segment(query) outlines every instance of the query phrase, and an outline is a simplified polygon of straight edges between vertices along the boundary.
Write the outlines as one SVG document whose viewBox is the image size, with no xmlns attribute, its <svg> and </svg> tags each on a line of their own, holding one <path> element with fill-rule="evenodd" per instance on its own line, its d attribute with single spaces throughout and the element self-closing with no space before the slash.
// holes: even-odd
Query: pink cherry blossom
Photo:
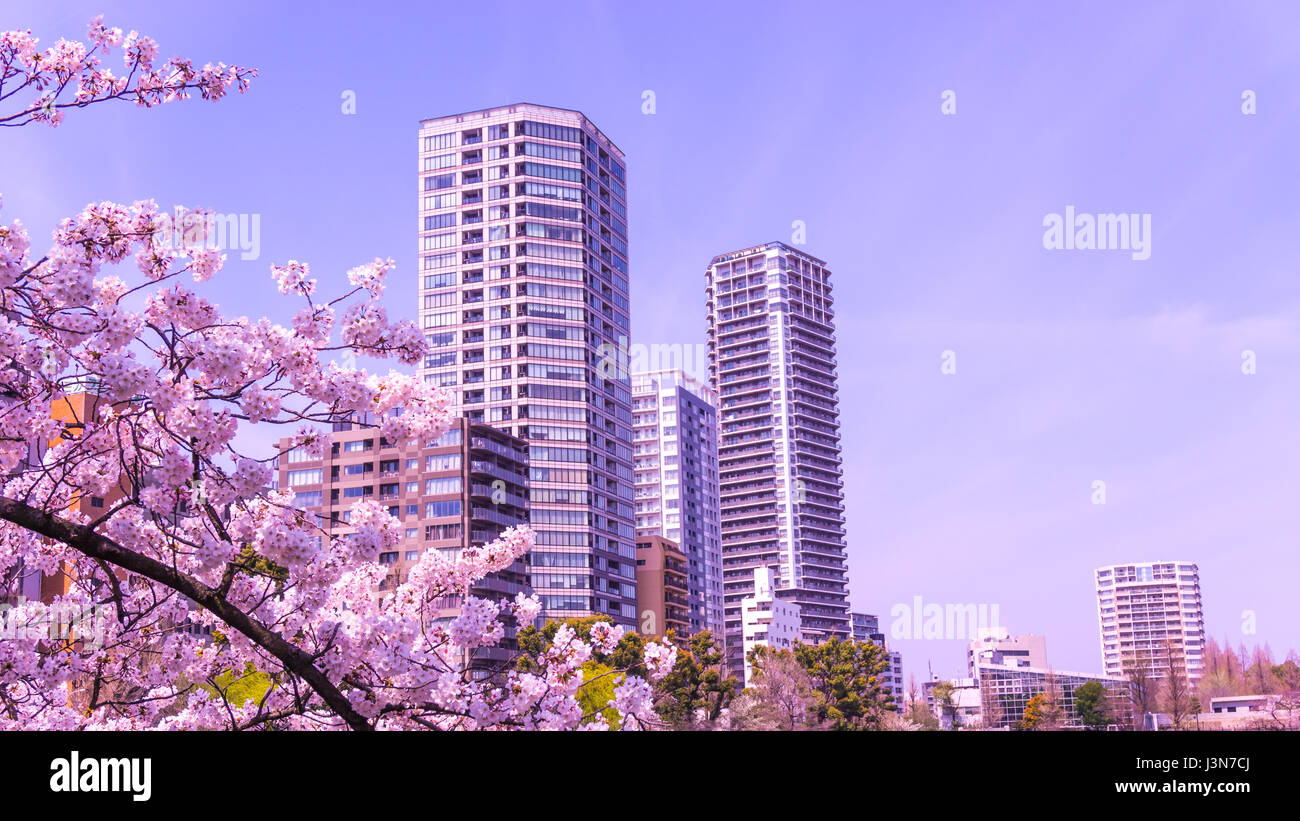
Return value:
<svg viewBox="0 0 1300 821">
<path fill-rule="evenodd" d="M 15 579 L 17 569 L 64 575 L 67 592 L 17 609 L 30 622 L 66 606 L 94 614 L 94 624 L 79 622 L 72 641 L 0 640 L 0 729 L 605 729 L 610 722 L 580 705 L 585 661 L 615 649 L 625 630 L 601 623 L 586 642 L 568 625 L 560 627 L 536 669 L 477 677 L 461 660 L 477 648 L 499 645 L 509 631 L 536 624 L 542 606 L 534 595 L 496 602 L 473 595 L 479 581 L 523 559 L 535 545 L 534 531 L 521 525 L 451 555 L 425 550 L 399 584 L 390 584 L 381 557 L 403 547 L 404 528 L 381 504 L 365 499 L 352 506 L 347 528 L 333 529 L 300 507 L 301 497 L 271 488 L 275 455 L 239 450 L 241 424 L 280 428 L 290 443 L 282 459 L 324 459 L 331 452 L 330 425 L 341 419 L 374 419 L 376 433 L 399 445 L 436 439 L 454 420 L 450 396 L 408 372 L 344 368 L 333 362 L 341 346 L 367 357 L 413 365 L 424 357 L 425 336 L 410 319 L 391 320 L 380 302 L 393 261 L 382 257 L 346 271 L 350 291 L 320 303 L 308 262 L 291 260 L 256 275 L 269 298 L 288 300 L 291 325 L 227 315 L 201 292 L 228 261 L 205 243 L 208 210 L 178 208 L 167 215 L 150 199 L 129 204 L 93 202 L 49 230 L 50 245 L 34 253 L 27 228 L 17 219 L 0 225 L 0 563 L 0 579 Z M 84 42 L 59 40 L 43 51 L 29 31 L 0 32 L 0 84 L 12 113 L 0 113 L 0 125 L 51 124 L 101 104 L 123 99 L 145 108 L 198 95 L 211 101 L 247 88 L 255 71 L 175 57 L 159 63 L 159 46 L 147 36 L 108 27 L 96 16 Z M 619 670 L 612 703 L 626 729 L 655 726 L 650 683 Z M 217 683 L 249 669 L 275 681 L 257 700 L 236 705 Z M 677 648 L 651 643 L 644 664 L 654 680 L 672 668 Z M 103 62 L 116 48 L 127 71 L 118 77 Z"/>
<path fill-rule="evenodd" d="M 675 664 L 678 650 L 676 646 L 669 643 L 661 644 L 653 641 L 646 643 L 644 650 L 644 661 L 651 681 L 657 681 L 671 672 Z"/>
</svg>

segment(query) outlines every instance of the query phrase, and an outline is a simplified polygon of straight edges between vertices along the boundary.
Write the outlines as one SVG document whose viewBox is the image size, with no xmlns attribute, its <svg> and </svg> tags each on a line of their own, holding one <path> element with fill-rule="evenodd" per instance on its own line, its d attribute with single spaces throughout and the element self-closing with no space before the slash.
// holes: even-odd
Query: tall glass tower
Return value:
<svg viewBox="0 0 1300 821">
<path fill-rule="evenodd" d="M 623 153 L 580 112 L 525 103 L 421 121 L 418 138 L 418 224 L 420 320 L 430 347 L 421 372 L 425 379 L 452 391 L 454 406 L 467 418 L 507 430 L 529 442 L 531 522 L 539 537 L 530 559 L 530 582 L 542 601 L 544 618 L 561 618 L 606 613 L 630 628 L 636 624 L 636 580 L 630 382 L 625 370 L 608 364 L 630 335 L 626 175 Z"/>
</svg>

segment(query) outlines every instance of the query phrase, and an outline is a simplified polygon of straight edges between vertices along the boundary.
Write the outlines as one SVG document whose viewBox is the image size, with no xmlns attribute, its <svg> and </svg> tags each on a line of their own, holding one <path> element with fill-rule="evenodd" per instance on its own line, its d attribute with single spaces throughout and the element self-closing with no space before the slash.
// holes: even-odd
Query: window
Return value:
<svg viewBox="0 0 1300 821">
<path fill-rule="evenodd" d="M 444 432 L 439 438 L 427 444 L 426 447 L 439 447 L 457 445 L 462 444 L 461 431 L 460 427 L 453 427 Z M 459 463 L 455 466 L 459 468 Z"/>
<path fill-rule="evenodd" d="M 434 250 L 457 245 L 457 237 L 456 232 L 449 232 L 447 233 L 427 236 L 423 238 L 423 250 Z"/>
<path fill-rule="evenodd" d="M 425 256 L 422 262 L 424 270 L 430 270 L 449 267 L 456 264 L 456 253 L 451 253 L 437 255 Z M 436 275 L 426 275 L 424 287 L 428 289 L 442 287 L 455 283 L 455 271 Z"/>
<path fill-rule="evenodd" d="M 455 146 L 457 137 L 455 133 L 444 134 L 424 137 L 424 151 L 431 151 L 448 148 Z"/>
<path fill-rule="evenodd" d="M 462 507 L 460 498 L 452 500 L 444 500 L 427 502 L 425 506 L 425 518 L 435 518 L 461 515 Z"/>
<path fill-rule="evenodd" d="M 582 149 L 531 142 L 524 142 L 521 146 L 521 151 L 517 152 L 525 155 L 580 164 L 582 160 Z M 429 167 L 425 170 L 434 170 Z"/>
<path fill-rule="evenodd" d="M 525 303 L 519 307 L 519 317 L 538 317 L 547 320 L 572 320 L 580 323 L 586 317 L 586 310 L 581 308 L 572 308 L 565 305 L 544 305 L 537 303 Z M 559 299 L 552 295 L 551 299 Z M 592 340 L 598 343 L 600 340 Z"/>
<path fill-rule="evenodd" d="M 288 485 L 293 487 L 310 484 L 318 484 L 322 482 L 323 472 L 321 468 L 294 470 L 288 471 Z"/>
<path fill-rule="evenodd" d="M 532 121 L 520 121 L 516 123 L 515 136 L 522 136 L 536 137 L 545 139 L 583 144 L 582 129 Z"/>
<path fill-rule="evenodd" d="M 530 555 L 530 562 L 533 567 L 590 567 L 590 555 L 586 553 L 550 553 L 533 551 Z"/>
<path fill-rule="evenodd" d="M 460 312 L 455 311 L 426 315 L 423 323 L 425 328 L 443 327 L 460 324 Z"/>
<path fill-rule="evenodd" d="M 455 185 L 455 173 L 432 176 L 428 176 L 424 178 L 424 190 L 429 191 L 447 188 Z"/>
<path fill-rule="evenodd" d="M 550 339 L 574 341 L 583 341 L 587 338 L 585 331 L 582 327 L 541 323 L 526 323 L 522 325 L 521 336 L 536 337 Z"/>
<path fill-rule="evenodd" d="M 462 529 L 459 523 L 441 524 L 427 525 L 425 528 L 425 540 L 436 540 L 459 539 L 462 535 Z"/>
<path fill-rule="evenodd" d="M 311 455 L 306 447 L 298 447 L 290 450 L 287 455 L 287 462 L 291 464 L 309 461 L 317 461 L 318 457 Z"/>
<path fill-rule="evenodd" d="M 438 495 L 454 493 L 459 493 L 462 489 L 462 484 L 461 477 L 457 476 L 456 477 L 433 478 L 426 480 L 425 494 L 430 495 Z"/>
<path fill-rule="evenodd" d="M 452 291 L 434 294 L 426 294 L 424 297 L 423 307 L 426 309 L 433 309 L 458 305 L 460 301 L 456 292 Z"/>
<path fill-rule="evenodd" d="M 425 472 L 454 470 L 461 468 L 461 458 L 460 454 L 439 454 L 426 457 Z"/>
<path fill-rule="evenodd" d="M 546 574 L 532 574 L 532 587 L 537 588 L 562 589 L 590 589 L 590 577 L 586 575 Z"/>
<path fill-rule="evenodd" d="M 583 232 L 580 228 L 528 222 L 523 224 L 522 229 L 523 235 L 539 238 L 575 242 L 583 242 Z"/>
<path fill-rule="evenodd" d="M 530 363 L 527 367 L 527 376 L 531 378 L 562 380 L 585 381 L 587 377 L 587 369 L 583 367 L 575 367 L 544 363 Z"/>
<path fill-rule="evenodd" d="M 580 208 L 557 205 L 545 203 L 527 202 L 517 205 L 517 215 L 524 216 L 530 216 L 548 219 L 582 222 L 582 212 Z"/>
<path fill-rule="evenodd" d="M 581 202 L 583 197 L 582 189 L 542 183 L 526 182 L 521 185 L 523 195 L 577 202 Z"/>
<path fill-rule="evenodd" d="M 438 170 L 457 165 L 456 153 L 448 153 L 439 155 L 429 156 L 424 158 L 424 171 L 430 171 Z"/>
<path fill-rule="evenodd" d="M 580 170 L 543 163 L 525 162 L 520 164 L 521 175 L 571 182 L 582 182 L 583 174 Z M 429 181 L 436 178 L 426 178 L 426 189 L 429 188 Z"/>
<path fill-rule="evenodd" d="M 586 351 L 582 348 L 557 345 L 549 345 L 538 343 L 530 343 L 525 345 L 520 345 L 519 355 L 555 359 L 561 359 L 575 361 L 586 361 Z"/>
<path fill-rule="evenodd" d="M 424 210 L 436 210 L 453 207 L 457 204 L 457 196 L 455 192 L 449 193 L 426 196 L 424 199 Z"/>
<path fill-rule="evenodd" d="M 320 506 L 323 501 L 323 491 L 319 490 L 309 491 L 296 492 L 293 501 L 293 506 L 303 509 Z"/>
<path fill-rule="evenodd" d="M 573 610 L 584 611 L 591 610 L 591 598 L 583 596 L 558 595 L 539 596 L 544 609 L 553 611 L 560 610 Z"/>
</svg>

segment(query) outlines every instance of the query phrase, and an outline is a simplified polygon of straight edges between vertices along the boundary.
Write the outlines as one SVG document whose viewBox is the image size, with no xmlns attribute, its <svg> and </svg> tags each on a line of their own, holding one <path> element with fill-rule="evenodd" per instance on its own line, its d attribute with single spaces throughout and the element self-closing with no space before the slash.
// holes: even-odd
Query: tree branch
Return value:
<svg viewBox="0 0 1300 821">
<path fill-rule="evenodd" d="M 52 515 L 42 510 L 8 498 L 0 497 L 0 518 L 66 545 L 93 559 L 101 560 L 152 580 L 184 595 L 207 609 L 283 663 L 286 669 L 300 677 L 354 730 L 372 730 L 370 723 L 354 709 L 337 687 L 313 664 L 311 656 L 279 635 L 267 629 L 222 597 L 214 590 L 189 576 L 150 557 L 127 549 L 87 527 Z"/>
</svg>

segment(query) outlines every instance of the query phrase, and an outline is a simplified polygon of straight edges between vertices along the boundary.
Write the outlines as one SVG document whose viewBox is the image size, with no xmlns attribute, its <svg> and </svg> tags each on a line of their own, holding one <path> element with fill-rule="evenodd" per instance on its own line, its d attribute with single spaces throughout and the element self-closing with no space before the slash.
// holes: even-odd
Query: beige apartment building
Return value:
<svg viewBox="0 0 1300 821">
<path fill-rule="evenodd" d="M 1114 565 L 1098 568 L 1095 573 L 1104 674 L 1121 678 L 1134 665 L 1144 666 L 1152 679 L 1168 678 L 1171 665 L 1195 687 L 1204 674 L 1205 633 L 1198 566 L 1192 562 L 1162 561 Z"/>
</svg>

